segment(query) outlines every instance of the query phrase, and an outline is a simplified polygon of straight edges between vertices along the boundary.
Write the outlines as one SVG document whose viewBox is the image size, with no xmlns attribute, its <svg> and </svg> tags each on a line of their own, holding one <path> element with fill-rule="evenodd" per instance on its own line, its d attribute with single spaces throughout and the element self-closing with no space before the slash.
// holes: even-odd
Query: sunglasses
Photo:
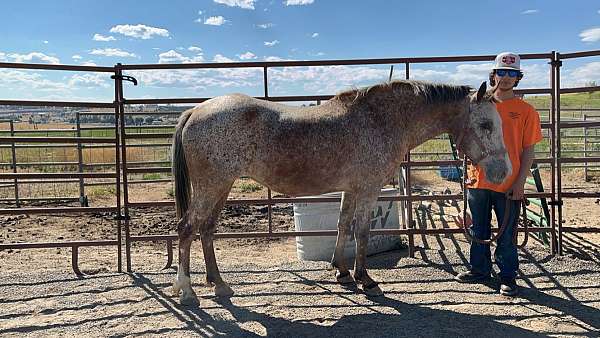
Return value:
<svg viewBox="0 0 600 338">
<path fill-rule="evenodd" d="M 498 69 L 494 72 L 500 77 L 503 77 L 507 75 L 512 78 L 516 77 L 519 75 L 519 71 L 515 70 Z"/>
</svg>

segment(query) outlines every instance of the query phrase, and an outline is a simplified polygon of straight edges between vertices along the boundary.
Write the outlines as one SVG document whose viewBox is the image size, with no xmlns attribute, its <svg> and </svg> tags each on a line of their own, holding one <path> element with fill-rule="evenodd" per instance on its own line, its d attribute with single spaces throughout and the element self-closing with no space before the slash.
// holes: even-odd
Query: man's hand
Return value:
<svg viewBox="0 0 600 338">
<path fill-rule="evenodd" d="M 522 182 L 516 181 L 507 192 L 507 195 L 509 199 L 514 200 L 522 200 L 524 197 L 524 185 Z"/>
</svg>

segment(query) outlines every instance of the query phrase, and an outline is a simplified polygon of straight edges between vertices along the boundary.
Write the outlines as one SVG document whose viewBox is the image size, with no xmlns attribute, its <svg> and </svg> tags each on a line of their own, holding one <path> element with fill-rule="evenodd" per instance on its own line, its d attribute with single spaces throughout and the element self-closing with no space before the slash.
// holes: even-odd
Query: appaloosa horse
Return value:
<svg viewBox="0 0 600 338">
<path fill-rule="evenodd" d="M 442 133 L 451 133 L 464 153 L 483 166 L 488 180 L 499 184 L 512 170 L 502 139 L 501 121 L 484 82 L 477 93 L 469 96 L 470 87 L 409 81 L 396 81 L 340 93 L 320 106 L 298 107 L 269 102 L 238 94 L 213 98 L 183 113 L 176 128 L 173 143 L 173 169 L 177 210 L 179 242 L 179 263 L 177 279 L 172 289 L 177 294 L 182 291 L 180 303 L 197 303 L 197 298 L 191 286 L 189 266 L 191 242 L 199 230 L 206 266 L 207 283 L 214 283 L 216 296 L 229 296 L 234 293 L 219 273 L 213 247 L 215 224 L 235 180 L 244 175 L 276 191 L 292 196 L 313 195 L 336 191 L 343 191 L 336 247 L 331 264 L 337 269 L 336 276 L 340 283 L 360 283 L 366 295 L 381 295 L 382 291 L 366 271 L 366 251 L 369 234 L 368 218 L 382 188 L 397 171 L 406 153 L 414 147 Z M 342 254 L 353 218 L 356 218 L 355 234 L 357 251 L 352 277 Z"/>
</svg>

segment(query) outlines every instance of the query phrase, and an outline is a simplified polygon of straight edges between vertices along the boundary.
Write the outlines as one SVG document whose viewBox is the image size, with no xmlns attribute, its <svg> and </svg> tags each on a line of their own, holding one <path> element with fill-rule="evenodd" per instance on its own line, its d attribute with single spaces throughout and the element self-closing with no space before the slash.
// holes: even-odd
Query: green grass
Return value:
<svg viewBox="0 0 600 338">
<path fill-rule="evenodd" d="M 600 92 L 595 92 L 593 93 L 584 93 L 562 94 L 560 97 L 561 109 L 561 113 L 567 112 L 571 109 L 576 109 L 574 110 L 589 108 L 600 108 Z M 525 96 L 525 100 L 537 108 L 549 108 L 551 104 L 551 95 L 535 95 L 533 96 Z"/>
<path fill-rule="evenodd" d="M 142 178 L 144 180 L 156 180 L 162 178 L 160 173 L 146 173 L 148 174 L 144 174 Z"/>
<path fill-rule="evenodd" d="M 248 193 L 259 191 L 263 189 L 263 188 L 261 185 L 254 182 L 248 182 L 244 181 L 240 183 L 239 188 L 241 192 Z"/>
<path fill-rule="evenodd" d="M 98 198 L 110 196 L 114 196 L 116 192 L 116 188 L 113 186 L 97 186 L 88 188 L 86 192 L 86 194 L 92 198 Z"/>
</svg>

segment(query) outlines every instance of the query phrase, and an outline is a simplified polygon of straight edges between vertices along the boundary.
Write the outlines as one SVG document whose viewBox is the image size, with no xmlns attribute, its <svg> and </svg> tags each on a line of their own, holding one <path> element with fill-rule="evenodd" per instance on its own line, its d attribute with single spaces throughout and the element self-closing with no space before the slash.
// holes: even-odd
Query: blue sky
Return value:
<svg viewBox="0 0 600 338">
<path fill-rule="evenodd" d="M 565 52 L 600 49 L 600 1 L 512 1 L 400 1 L 266 0 L 60 1 L 41 1 L 3 1 L 3 18 L 0 22 L 0 62 L 83 64 L 111 66 L 118 62 L 126 64 L 281 60 L 303 60 L 494 54 L 507 50 L 523 53 L 558 51 Z M 242 92 L 253 95 L 262 95 L 262 71 L 257 69 L 235 70 L 149 71 L 129 73 L 140 79 L 140 86 L 126 89 L 126 98 L 211 96 L 232 92 Z M 0 99 L 112 100 L 112 86 L 108 74 L 0 69 Z M 270 95 L 332 94 L 347 87 L 373 84 L 387 79 L 390 66 L 324 67 L 281 68 L 270 70 Z M 485 79 L 491 62 L 462 64 L 453 63 L 414 65 L 410 74 L 417 79 L 476 85 Z M 572 86 L 600 80 L 600 63 L 595 57 L 565 62 L 563 86 Z M 548 87 L 548 66 L 542 61 L 522 63 L 526 75 L 522 87 Z M 396 77 L 403 78 L 402 67 L 397 66 Z"/>
</svg>

